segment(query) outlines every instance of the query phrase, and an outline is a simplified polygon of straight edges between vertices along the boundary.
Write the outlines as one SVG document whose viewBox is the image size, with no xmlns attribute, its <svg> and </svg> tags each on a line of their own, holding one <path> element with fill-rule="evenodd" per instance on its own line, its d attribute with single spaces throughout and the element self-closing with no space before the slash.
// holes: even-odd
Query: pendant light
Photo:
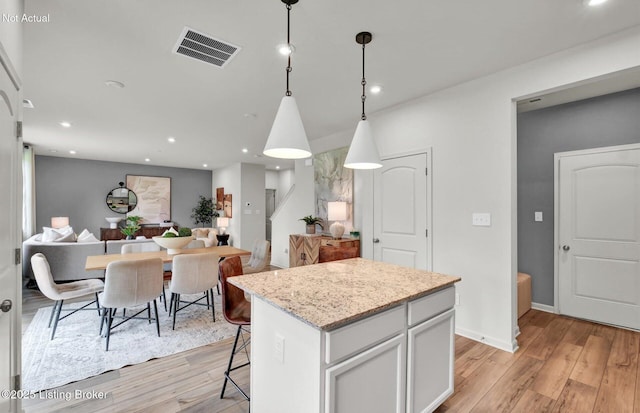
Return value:
<svg viewBox="0 0 640 413">
<path fill-rule="evenodd" d="M 356 42 L 362 45 L 362 94 L 361 98 L 362 104 L 362 110 L 361 119 L 358 124 L 345 161 L 344 166 L 351 169 L 374 169 L 382 167 L 379 154 L 372 135 L 371 128 L 365 113 L 365 102 L 366 98 L 365 89 L 366 85 L 365 72 L 365 45 L 371 42 L 373 35 L 369 32 L 361 32 L 356 35 Z"/>
<path fill-rule="evenodd" d="M 302 122 L 295 99 L 292 94 L 289 88 L 289 75 L 292 70 L 291 65 L 291 53 L 289 53 L 288 60 L 288 64 L 286 68 L 286 94 L 282 99 L 264 149 L 263 154 L 270 157 L 289 159 L 300 159 L 310 157 L 312 154 Z M 291 6 L 299 1 L 297 0 L 281 0 L 286 4 L 287 12 L 287 44 L 291 50 L 290 35 L 290 18 Z"/>
</svg>

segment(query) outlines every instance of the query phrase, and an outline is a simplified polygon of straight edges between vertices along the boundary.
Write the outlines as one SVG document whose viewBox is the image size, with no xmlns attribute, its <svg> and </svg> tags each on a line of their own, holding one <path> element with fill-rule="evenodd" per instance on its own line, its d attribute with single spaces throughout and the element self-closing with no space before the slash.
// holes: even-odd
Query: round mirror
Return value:
<svg viewBox="0 0 640 413">
<path fill-rule="evenodd" d="M 116 213 L 125 214 L 133 210 L 137 204 L 137 196 L 133 191 L 125 187 L 124 186 L 124 182 L 119 182 L 120 187 L 116 188 L 109 192 L 106 198 L 106 204 L 110 210 Z"/>
</svg>

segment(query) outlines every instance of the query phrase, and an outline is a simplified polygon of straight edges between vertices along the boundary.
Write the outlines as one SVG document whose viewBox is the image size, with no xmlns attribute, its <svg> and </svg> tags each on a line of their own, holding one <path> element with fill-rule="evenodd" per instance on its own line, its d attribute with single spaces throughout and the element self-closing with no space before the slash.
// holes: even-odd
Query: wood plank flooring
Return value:
<svg viewBox="0 0 640 413">
<path fill-rule="evenodd" d="M 568 413 L 605 412 L 640 413 L 640 370 L 639 366 L 640 333 L 620 329 L 538 311 L 532 309 L 520 319 L 519 351 L 513 355 L 460 336 L 456 336 L 455 373 L 455 393 L 435 412 L 485 412 Z M 154 413 L 203 412 L 242 413 L 249 411 L 249 405 L 230 384 L 224 400 L 218 398 L 233 339 L 223 341 L 167 357 L 109 372 L 55 389 L 59 392 L 81 390 L 107 392 L 107 398 L 100 400 L 28 400 L 23 403 L 25 413 L 80 412 L 143 412 Z M 38 308 L 50 305 L 50 301 L 33 290 L 24 290 L 23 327 L 27 326 Z M 249 369 L 241 369 L 235 373 L 242 387 L 249 389 Z"/>
<path fill-rule="evenodd" d="M 506 353 L 462 337 L 456 336 L 455 393 L 435 412 L 480 412 L 495 413 L 499 412 L 600 413 L 640 413 L 640 333 L 538 311 L 532 309 L 519 320 L 521 333 L 518 339 L 520 349 L 514 354 Z"/>
</svg>

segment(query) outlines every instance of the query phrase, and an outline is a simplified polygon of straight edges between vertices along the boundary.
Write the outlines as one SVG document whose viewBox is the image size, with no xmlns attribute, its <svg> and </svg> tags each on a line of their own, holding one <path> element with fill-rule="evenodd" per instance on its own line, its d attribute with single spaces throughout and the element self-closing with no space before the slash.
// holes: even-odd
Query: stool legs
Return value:
<svg viewBox="0 0 640 413">
<path fill-rule="evenodd" d="M 231 372 L 238 369 L 249 365 L 250 361 L 241 365 L 232 368 L 233 360 L 236 353 L 244 349 L 246 353 L 246 347 L 248 343 L 244 342 L 244 337 L 242 346 L 238 349 L 238 341 L 241 336 L 242 332 L 242 327 L 243 326 L 239 325 L 233 346 L 228 365 L 227 369 L 224 373 L 225 378 L 224 381 L 220 396 L 221 400 L 223 398 L 227 383 L 229 380 L 243 396 L 249 401 L 250 401 L 249 395 L 239 387 L 239 386 L 230 376 Z"/>
</svg>

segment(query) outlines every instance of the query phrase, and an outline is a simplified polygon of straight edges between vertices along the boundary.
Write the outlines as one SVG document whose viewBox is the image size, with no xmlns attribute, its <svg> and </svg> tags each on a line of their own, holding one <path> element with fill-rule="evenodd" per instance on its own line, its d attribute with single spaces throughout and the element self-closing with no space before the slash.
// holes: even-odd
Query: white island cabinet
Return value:
<svg viewBox="0 0 640 413">
<path fill-rule="evenodd" d="M 278 413 L 431 412 L 453 393 L 454 329 L 454 285 L 460 278 L 356 258 L 348 260 L 248 275 L 229 280 L 252 295 L 251 358 L 251 410 L 255 413 Z"/>
</svg>

